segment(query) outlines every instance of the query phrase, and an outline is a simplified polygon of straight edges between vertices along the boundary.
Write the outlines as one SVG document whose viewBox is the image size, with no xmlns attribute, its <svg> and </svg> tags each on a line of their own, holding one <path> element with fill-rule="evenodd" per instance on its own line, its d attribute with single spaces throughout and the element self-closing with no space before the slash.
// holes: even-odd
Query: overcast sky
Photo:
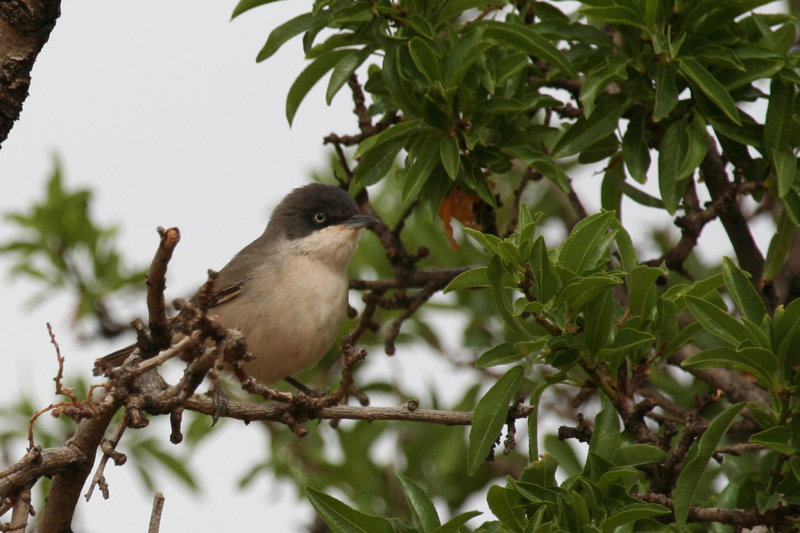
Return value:
<svg viewBox="0 0 800 533">
<path fill-rule="evenodd" d="M 325 106 L 321 87 L 306 97 L 291 129 L 285 119 L 284 102 L 289 87 L 304 65 L 297 39 L 262 65 L 253 61 L 271 29 L 307 8 L 307 2 L 277 2 L 228 21 L 235 3 L 205 0 L 135 1 L 84 0 L 62 4 L 63 13 L 34 67 L 31 90 L 20 118 L 0 151 L 0 174 L 5 190 L 0 196 L 0 213 L 23 209 L 42 196 L 54 154 L 60 154 L 68 188 L 87 187 L 95 191 L 94 212 L 101 222 L 119 225 L 122 253 L 131 263 L 147 264 L 157 246 L 156 226 L 179 226 L 183 235 L 169 269 L 169 299 L 190 293 L 204 280 L 206 268 L 220 268 L 237 250 L 261 233 L 272 208 L 291 188 L 309 181 L 312 169 L 321 169 L 327 160 L 321 137 L 333 131 L 346 133 L 355 131 L 348 91 L 343 90 L 330 108 Z M 261 521 L 269 521 L 268 531 L 299 531 L 311 518 L 309 505 L 295 505 L 292 487 L 261 481 L 242 493 L 235 484 L 254 462 L 263 458 L 267 439 L 258 428 L 227 423 L 191 460 L 204 491 L 196 495 L 158 478 L 166 497 L 162 531 L 216 531 L 250 529 Z M 4 403 L 14 401 L 19 390 L 34 393 L 40 406 L 51 402 L 55 361 L 44 324 L 52 321 L 67 359 L 67 376 L 88 375 L 93 359 L 109 350 L 108 344 L 76 342 L 69 319 L 71 299 L 62 296 L 33 309 L 23 305 L 35 287 L 6 277 L 8 263 L 0 258 L 0 272 L 6 288 L 0 307 L 0 322 L 6 350 L 0 382 Z M 97 494 L 90 504 L 80 503 L 76 531 L 145 531 L 153 496 L 140 488 L 130 467 L 110 468 L 106 471 L 113 499 L 104 502 Z M 724 240 L 717 228 L 707 228 L 702 236 L 709 254 L 725 253 L 712 245 Z M 599 180 L 587 175 L 578 189 L 591 208 Z M 0 243 L 12 238 L 11 225 L 0 222 Z M 168 428 L 152 433 L 167 442 Z M 770 236 L 767 230 L 758 239 L 763 248 Z M 637 242 L 647 240 L 644 233 L 636 236 Z"/>
<path fill-rule="evenodd" d="M 306 2 L 277 2 L 229 22 L 234 2 L 173 0 L 167 1 L 97 1 L 63 2 L 63 13 L 35 65 L 29 99 L 0 154 L 0 176 L 6 189 L 0 197 L 0 213 L 22 209 L 41 197 L 53 154 L 61 154 L 67 187 L 88 187 L 95 191 L 94 212 L 101 222 L 120 226 L 122 252 L 131 263 L 148 264 L 157 244 L 156 226 L 179 226 L 183 237 L 169 268 L 169 298 L 186 295 L 204 279 L 207 268 L 219 268 L 240 248 L 262 232 L 271 209 L 293 187 L 308 181 L 311 171 L 326 163 L 321 137 L 334 130 L 347 133 L 355 128 L 345 90 L 330 109 L 319 91 L 309 96 L 289 129 L 283 106 L 290 84 L 303 67 L 299 42 L 293 42 L 266 63 L 256 64 L 254 59 L 272 27 L 300 13 Z M 265 479 L 247 491 L 239 492 L 235 482 L 265 455 L 266 437 L 259 428 L 229 423 L 192 460 L 204 491 L 194 496 L 179 486 L 161 483 L 167 497 L 161 531 L 226 531 L 268 520 L 272 531 L 294 531 L 309 521 L 309 506 L 295 506 L 292 487 L 268 487 Z M 4 403 L 15 399 L 18 388 L 33 392 L 42 407 L 51 401 L 55 359 L 43 324 L 52 322 L 67 359 L 67 375 L 87 375 L 93 359 L 108 350 L 106 345 L 77 343 L 70 328 L 68 298 L 58 298 L 32 310 L 20 304 L 30 298 L 32 286 L 6 278 L 7 262 L 1 262 L 0 273 L 7 289 L 0 305 L 0 318 L 6 351 L 1 379 Z M 113 499 L 104 502 L 97 494 L 90 504 L 79 503 L 79 531 L 146 531 L 152 495 L 139 488 L 132 468 L 120 467 L 107 470 Z M 0 243 L 10 239 L 12 226 L 0 223 Z M 168 428 L 152 433 L 167 442 Z"/>
</svg>

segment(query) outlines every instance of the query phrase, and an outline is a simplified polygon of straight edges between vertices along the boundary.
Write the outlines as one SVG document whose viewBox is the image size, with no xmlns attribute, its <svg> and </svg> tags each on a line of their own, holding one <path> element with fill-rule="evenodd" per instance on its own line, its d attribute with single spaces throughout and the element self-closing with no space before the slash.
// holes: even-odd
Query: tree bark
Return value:
<svg viewBox="0 0 800 533">
<path fill-rule="evenodd" d="M 31 79 L 30 74 L 37 56 L 48 39 L 60 13 L 61 0 L 0 0 L 0 146 L 5 141 L 15 121 L 19 118 L 23 104 L 28 95 Z"/>
</svg>

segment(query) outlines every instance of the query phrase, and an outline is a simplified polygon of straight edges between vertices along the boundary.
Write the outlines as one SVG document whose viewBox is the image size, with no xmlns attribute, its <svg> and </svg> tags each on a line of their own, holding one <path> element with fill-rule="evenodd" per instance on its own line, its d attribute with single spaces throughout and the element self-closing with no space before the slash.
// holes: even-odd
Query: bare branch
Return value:
<svg viewBox="0 0 800 533">
<path fill-rule="evenodd" d="M 25 532 L 27 527 L 28 517 L 34 514 L 33 508 L 31 502 L 31 488 L 27 487 L 17 495 L 16 501 L 13 508 L 11 521 L 7 530 L 3 530 L 10 533 L 19 532 Z"/>
<path fill-rule="evenodd" d="M 32 481 L 42 475 L 54 473 L 48 494 L 47 501 L 38 523 L 39 531 L 68 531 L 82 487 L 91 470 L 99 446 L 106 430 L 114 414 L 121 404 L 121 400 L 108 393 L 104 393 L 95 403 L 98 413 L 97 417 L 86 419 L 80 422 L 76 431 L 63 447 L 52 451 L 52 456 L 42 451 L 42 464 L 26 477 Z M 0 478 L 0 488 L 8 481 Z"/>
<path fill-rule="evenodd" d="M 95 486 L 99 485 L 104 499 L 109 499 L 109 494 L 107 484 L 104 477 L 104 470 L 109 458 L 112 458 L 115 464 L 119 466 L 126 462 L 127 457 L 119 452 L 115 449 L 128 425 L 127 417 L 123 417 L 111 439 L 104 440 L 101 444 L 101 448 L 104 454 L 99 463 L 95 473 L 84 497 L 89 502 Z"/>
<path fill-rule="evenodd" d="M 158 533 L 160 528 L 160 523 L 165 499 L 163 493 L 157 492 L 154 497 L 152 512 L 148 529 L 148 533 Z"/>
<path fill-rule="evenodd" d="M 762 278 L 764 266 L 764 258 L 753 237 L 748 222 L 742 213 L 735 196 L 731 201 L 723 200 L 725 208 L 720 210 L 719 214 L 720 220 L 733 246 L 740 267 L 750 273 L 751 281 L 761 295 L 768 309 L 774 310 L 777 305 L 777 298 L 773 291 L 764 291 L 762 285 Z M 709 146 L 707 154 L 700 168 L 705 180 L 706 186 L 714 201 L 725 199 L 730 190 L 730 184 L 725 169 L 725 163 L 717 148 L 716 142 L 709 137 Z"/>
<path fill-rule="evenodd" d="M 171 333 L 167 316 L 164 293 L 166 286 L 165 277 L 168 263 L 171 258 L 172 254 L 180 239 L 180 231 L 175 227 L 167 229 L 159 227 L 158 231 L 161 238 L 159 246 L 153 259 L 146 278 L 147 294 L 147 303 L 149 314 L 149 327 L 153 344 L 152 351 L 156 352 L 170 345 Z M 145 354 L 149 353 L 144 347 L 140 347 Z"/>
<path fill-rule="evenodd" d="M 470 425 L 473 413 L 461 411 L 450 411 L 423 409 L 407 404 L 400 407 L 372 407 L 341 405 L 321 408 L 315 413 L 316 418 L 331 420 L 362 420 L 371 421 L 386 420 L 422 422 L 445 425 Z M 245 421 L 266 420 L 280 420 L 282 414 L 287 411 L 287 405 L 270 403 L 244 403 L 231 401 L 228 406 L 226 417 Z M 211 415 L 213 411 L 213 401 L 205 395 L 194 395 L 185 401 L 184 408 Z M 513 419 L 528 417 L 532 411 L 532 406 L 520 406 L 509 412 L 509 418 Z"/>
<path fill-rule="evenodd" d="M 396 277 L 384 279 L 372 280 L 351 279 L 349 283 L 350 289 L 361 290 L 386 291 L 386 290 L 400 288 L 421 288 L 431 283 L 435 284 L 438 289 L 444 288 L 454 278 L 464 272 L 475 267 L 461 267 L 450 269 L 433 269 L 419 270 L 415 269 L 406 273 L 401 277 Z"/>
<path fill-rule="evenodd" d="M 757 384 L 748 380 L 740 372 L 721 368 L 700 370 L 696 369 L 687 369 L 691 374 L 708 383 L 713 387 L 724 391 L 727 399 L 733 403 L 752 401 L 769 405 L 770 397 L 766 390 Z M 669 355 L 667 360 L 670 364 L 680 367 L 681 363 L 691 355 L 688 351 L 683 350 Z"/>
<path fill-rule="evenodd" d="M 796 520 L 793 516 L 793 508 L 785 506 L 780 506 L 760 514 L 757 509 L 730 509 L 698 507 L 689 507 L 688 522 L 717 522 L 731 525 L 741 528 L 754 528 L 765 525 L 771 531 L 793 531 Z M 647 494 L 634 494 L 633 496 L 650 503 L 655 503 L 673 509 L 674 507 L 672 499 L 660 494 L 649 493 Z"/>
</svg>

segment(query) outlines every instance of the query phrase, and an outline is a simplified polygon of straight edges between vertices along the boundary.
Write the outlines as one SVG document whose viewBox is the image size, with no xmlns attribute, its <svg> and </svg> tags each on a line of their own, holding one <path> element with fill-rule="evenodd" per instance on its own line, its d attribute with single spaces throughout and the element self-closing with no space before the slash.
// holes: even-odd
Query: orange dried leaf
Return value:
<svg viewBox="0 0 800 533">
<path fill-rule="evenodd" d="M 440 205 L 438 213 L 442 221 L 445 234 L 452 249 L 458 250 L 459 247 L 453 236 L 453 231 L 451 220 L 454 218 L 465 226 L 477 229 L 479 229 L 475 215 L 475 205 L 481 201 L 477 195 L 465 193 L 457 188 L 453 188 L 448 196 L 444 199 Z"/>
</svg>

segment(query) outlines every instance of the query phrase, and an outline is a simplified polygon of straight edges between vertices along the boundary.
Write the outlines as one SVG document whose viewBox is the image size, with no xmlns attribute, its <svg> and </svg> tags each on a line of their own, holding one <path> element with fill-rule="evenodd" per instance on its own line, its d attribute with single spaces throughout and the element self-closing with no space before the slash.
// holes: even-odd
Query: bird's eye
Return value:
<svg viewBox="0 0 800 533">
<path fill-rule="evenodd" d="M 322 224 L 326 223 L 328 218 L 326 213 L 322 211 L 318 211 L 320 212 L 316 212 L 313 216 L 313 221 L 318 224 Z"/>
</svg>

